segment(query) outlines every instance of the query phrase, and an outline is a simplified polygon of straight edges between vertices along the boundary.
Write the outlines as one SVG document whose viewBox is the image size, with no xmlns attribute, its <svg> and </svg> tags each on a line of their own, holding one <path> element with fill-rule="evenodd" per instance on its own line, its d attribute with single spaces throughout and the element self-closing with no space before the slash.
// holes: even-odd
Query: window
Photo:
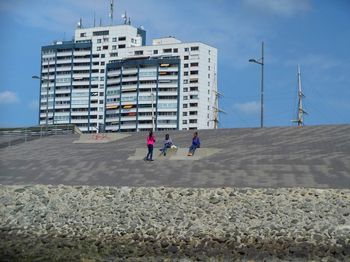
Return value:
<svg viewBox="0 0 350 262">
<path fill-rule="evenodd" d="M 199 64 L 197 63 L 191 63 L 191 67 L 198 67 Z"/>
<path fill-rule="evenodd" d="M 208 96 L 210 94 L 210 90 L 208 90 Z"/>
<path fill-rule="evenodd" d="M 192 123 L 197 123 L 197 119 L 191 119 L 190 118 L 189 123 L 194 124 Z"/>
<path fill-rule="evenodd" d="M 196 111 L 190 111 L 190 115 L 197 115 L 199 113 Z"/>
<path fill-rule="evenodd" d="M 117 46 L 115 45 L 113 45 L 112 48 L 112 50 L 116 50 Z"/>
<path fill-rule="evenodd" d="M 187 116 L 187 112 L 183 112 L 183 116 Z"/>
<path fill-rule="evenodd" d="M 188 96 L 183 96 L 183 100 L 188 100 Z"/>
<path fill-rule="evenodd" d="M 121 49 L 126 47 L 126 45 L 124 44 L 120 45 L 118 45 L 118 48 Z"/>
<path fill-rule="evenodd" d="M 198 91 L 198 87 L 190 87 L 190 91 Z"/>
<path fill-rule="evenodd" d="M 135 55 L 143 55 L 143 51 L 141 50 L 139 51 L 135 51 Z"/>
<path fill-rule="evenodd" d="M 184 56 L 184 60 L 188 60 L 189 58 L 189 56 Z"/>
<path fill-rule="evenodd" d="M 153 54 L 158 54 L 158 50 L 153 50 Z"/>
<path fill-rule="evenodd" d="M 93 36 L 96 36 L 109 35 L 109 31 L 107 30 L 103 30 L 105 31 L 97 31 L 93 32 Z"/>
<path fill-rule="evenodd" d="M 106 70 L 102 69 L 101 68 L 100 73 L 104 73 L 104 71 Z"/>
<path fill-rule="evenodd" d="M 170 48 L 168 49 L 163 49 L 163 53 L 171 53 L 172 51 L 172 49 Z"/>
<path fill-rule="evenodd" d="M 105 58 L 105 54 L 101 54 L 101 58 Z"/>
<path fill-rule="evenodd" d="M 190 103 L 190 107 L 198 107 L 198 103 Z"/>
<path fill-rule="evenodd" d="M 198 71 L 191 71 L 191 75 L 198 75 Z"/>
<path fill-rule="evenodd" d="M 210 87 L 210 82 L 208 82 L 208 87 Z"/>
<path fill-rule="evenodd" d="M 198 95 L 190 95 L 190 99 L 198 99 Z"/>
<path fill-rule="evenodd" d="M 86 37 L 86 33 L 84 33 L 86 32 L 82 33 L 81 32 L 80 37 Z"/>
<path fill-rule="evenodd" d="M 108 46 L 103 46 L 103 50 L 108 50 Z"/>
<path fill-rule="evenodd" d="M 189 66 L 190 65 L 186 63 L 185 65 L 184 63 L 184 68 L 188 68 Z"/>
<path fill-rule="evenodd" d="M 211 69 L 209 65 L 208 67 L 208 71 L 212 70 Z"/>
<path fill-rule="evenodd" d="M 188 80 L 186 78 L 183 83 L 186 84 L 188 84 Z"/>
<path fill-rule="evenodd" d="M 208 52 L 209 56 L 211 54 L 211 50 L 209 48 Z"/>
<path fill-rule="evenodd" d="M 208 60 L 209 64 L 211 60 L 210 59 L 209 57 Z"/>
<path fill-rule="evenodd" d="M 110 53 L 110 56 L 113 57 L 117 57 L 118 55 L 118 53 Z"/>
<path fill-rule="evenodd" d="M 208 78 L 210 78 L 210 74 L 208 74 Z"/>
<path fill-rule="evenodd" d="M 104 77 L 100 77 L 100 81 L 104 81 Z"/>
<path fill-rule="evenodd" d="M 124 37 L 120 37 L 119 36 L 118 41 L 125 41 L 126 39 L 125 35 Z"/>
<path fill-rule="evenodd" d="M 174 53 L 178 53 L 178 48 L 174 48 L 173 51 Z"/>
<path fill-rule="evenodd" d="M 117 38 L 115 36 L 113 39 L 112 37 L 112 42 L 116 42 L 117 40 Z"/>
<path fill-rule="evenodd" d="M 187 120 L 183 120 L 183 124 L 187 124 Z"/>
<path fill-rule="evenodd" d="M 101 47 L 97 47 L 97 51 L 101 51 Z"/>
<path fill-rule="evenodd" d="M 198 79 L 190 79 L 190 83 L 198 83 Z"/>
<path fill-rule="evenodd" d="M 199 49 L 199 47 L 197 46 L 193 47 L 191 47 L 191 51 L 198 51 Z"/>
<path fill-rule="evenodd" d="M 188 92 L 188 88 L 183 88 L 183 92 Z"/>
<path fill-rule="evenodd" d="M 97 43 L 101 43 L 101 39 L 97 39 Z"/>
<path fill-rule="evenodd" d="M 184 76 L 188 76 L 190 74 L 188 72 L 184 72 Z"/>
<path fill-rule="evenodd" d="M 101 62 L 101 65 L 105 65 L 105 62 Z"/>
<path fill-rule="evenodd" d="M 183 108 L 188 108 L 188 105 L 187 104 L 183 104 Z"/>
<path fill-rule="evenodd" d="M 189 51 L 189 48 L 184 48 L 184 51 L 187 52 Z"/>
</svg>

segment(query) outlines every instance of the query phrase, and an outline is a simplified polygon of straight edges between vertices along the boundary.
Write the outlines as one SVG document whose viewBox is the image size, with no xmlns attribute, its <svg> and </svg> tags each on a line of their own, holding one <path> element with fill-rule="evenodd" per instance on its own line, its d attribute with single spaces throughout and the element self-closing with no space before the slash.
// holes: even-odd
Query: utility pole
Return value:
<svg viewBox="0 0 350 262">
<path fill-rule="evenodd" d="M 155 131 L 155 127 L 154 120 L 155 120 L 154 115 L 154 104 L 153 106 L 154 102 L 154 94 L 152 90 L 151 93 L 151 100 L 152 116 L 152 129 L 153 133 Z"/>
<path fill-rule="evenodd" d="M 301 78 L 300 66 L 298 65 L 297 69 L 298 81 L 298 105 L 297 120 L 292 120 L 292 122 L 296 122 L 298 125 L 298 127 L 302 127 L 304 124 L 304 114 L 308 114 L 307 113 L 303 108 L 303 104 L 302 100 L 305 96 L 302 91 Z"/>
<path fill-rule="evenodd" d="M 50 83 L 49 76 L 50 71 L 49 69 L 50 65 L 50 61 L 48 57 L 48 63 L 47 78 L 46 96 L 46 130 L 48 127 L 48 109 L 49 93 L 49 81 Z"/>
</svg>

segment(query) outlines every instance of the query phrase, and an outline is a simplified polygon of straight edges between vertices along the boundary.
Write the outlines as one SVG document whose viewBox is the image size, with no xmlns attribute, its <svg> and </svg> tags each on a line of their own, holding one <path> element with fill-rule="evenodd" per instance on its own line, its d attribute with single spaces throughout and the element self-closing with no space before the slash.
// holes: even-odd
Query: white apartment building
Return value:
<svg viewBox="0 0 350 262">
<path fill-rule="evenodd" d="M 218 111 L 217 72 L 217 49 L 199 42 L 183 43 L 179 40 L 172 37 L 154 39 L 152 45 L 146 46 L 146 32 L 142 29 L 125 24 L 121 25 L 86 28 L 76 28 L 74 40 L 66 42 L 56 42 L 42 48 L 39 124 L 75 124 L 84 132 L 95 132 L 104 130 L 108 132 L 121 132 L 149 130 L 167 130 L 208 129 L 216 127 Z"/>
</svg>

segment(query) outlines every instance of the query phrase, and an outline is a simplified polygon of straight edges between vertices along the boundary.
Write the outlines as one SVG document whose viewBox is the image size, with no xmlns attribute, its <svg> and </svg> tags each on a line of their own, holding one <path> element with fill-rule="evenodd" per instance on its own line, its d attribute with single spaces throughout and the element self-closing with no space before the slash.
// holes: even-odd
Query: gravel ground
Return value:
<svg viewBox="0 0 350 262">
<path fill-rule="evenodd" d="M 152 261 L 177 260 L 188 261 L 197 260 L 230 261 L 234 260 L 277 261 L 350 261 L 350 190 L 292 188 L 280 189 L 224 188 L 207 189 L 194 188 L 171 188 L 163 187 L 153 188 L 66 186 L 46 186 L 42 185 L 14 186 L 0 186 L 0 261 Z"/>
</svg>

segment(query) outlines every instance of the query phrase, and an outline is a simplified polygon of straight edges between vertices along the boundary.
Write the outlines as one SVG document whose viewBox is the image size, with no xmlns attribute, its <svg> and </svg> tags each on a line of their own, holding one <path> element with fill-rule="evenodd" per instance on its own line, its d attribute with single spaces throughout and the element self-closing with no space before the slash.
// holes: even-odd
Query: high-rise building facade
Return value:
<svg viewBox="0 0 350 262">
<path fill-rule="evenodd" d="M 67 123 L 75 124 L 84 132 L 95 132 L 103 130 L 107 132 L 120 131 L 120 132 L 150 130 L 163 130 L 208 129 L 215 128 L 218 120 L 217 63 L 217 49 L 199 42 L 184 43 L 173 37 L 162 38 L 153 40 L 152 45 L 146 45 L 146 32 L 142 29 L 126 24 L 121 25 L 85 28 L 76 28 L 74 41 L 56 42 L 51 45 L 42 47 L 39 121 L 40 125 Z"/>
</svg>

